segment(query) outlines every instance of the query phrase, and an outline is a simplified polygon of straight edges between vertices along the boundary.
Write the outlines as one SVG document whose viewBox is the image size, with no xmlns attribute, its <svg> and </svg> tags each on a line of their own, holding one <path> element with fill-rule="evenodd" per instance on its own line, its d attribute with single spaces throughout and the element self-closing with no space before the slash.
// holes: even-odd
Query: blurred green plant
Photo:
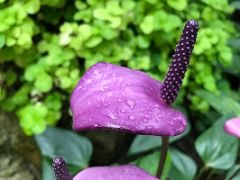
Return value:
<svg viewBox="0 0 240 180">
<path fill-rule="evenodd" d="M 197 19 L 200 24 L 199 35 L 190 67 L 183 84 L 182 94 L 178 101 L 180 103 L 187 98 L 191 103 L 191 108 L 203 112 L 208 110 L 209 103 L 196 94 L 196 90 L 204 88 L 206 91 L 217 94 L 221 91 L 218 83 L 222 78 L 222 71 L 218 70 L 219 65 L 225 67 L 231 65 L 233 54 L 227 43 L 236 33 L 232 22 L 228 19 L 228 15 L 233 12 L 233 7 L 229 5 L 227 0 L 206 0 L 194 1 L 182 0 L 178 1 L 174 0 L 161 1 L 153 0 L 106 0 L 102 1 L 92 0 L 83 1 L 79 0 L 74 1 L 56 0 L 52 1 L 40 0 L 19 1 L 15 0 L 6 1 L 0 0 L 0 48 L 0 62 L 2 67 L 0 81 L 3 85 L 0 96 L 1 106 L 4 110 L 17 112 L 22 127 L 27 135 L 43 132 L 48 124 L 55 124 L 61 117 L 61 108 L 83 72 L 92 65 L 99 61 L 107 61 L 113 63 L 125 65 L 135 69 L 141 69 L 158 79 L 162 79 L 167 70 L 169 61 L 185 19 Z"/>
</svg>

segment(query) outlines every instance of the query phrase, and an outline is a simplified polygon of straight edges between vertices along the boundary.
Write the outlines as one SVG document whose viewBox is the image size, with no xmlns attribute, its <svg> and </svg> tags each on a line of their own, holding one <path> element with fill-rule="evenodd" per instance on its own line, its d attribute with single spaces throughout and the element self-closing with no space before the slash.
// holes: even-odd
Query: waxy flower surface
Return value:
<svg viewBox="0 0 240 180">
<path fill-rule="evenodd" d="M 82 171 L 81 171 L 73 177 L 74 176 L 71 176 L 64 160 L 62 157 L 56 157 L 53 161 L 53 167 L 56 178 L 56 180 L 157 180 L 157 178 L 153 176 L 152 176 L 140 168 L 136 166 L 132 165 L 126 165 L 111 167 L 104 166 L 100 167 L 94 167 L 88 168 Z"/>
<path fill-rule="evenodd" d="M 196 38 L 198 28 L 198 24 L 193 20 L 189 20 L 186 24 L 179 42 L 174 53 L 169 70 L 163 83 L 152 78 L 148 75 L 140 71 L 127 68 L 107 63 L 101 62 L 94 65 L 85 73 L 74 90 L 71 99 L 71 109 L 73 113 L 73 129 L 78 131 L 82 130 L 104 128 L 116 129 L 126 131 L 137 134 L 143 134 L 163 136 L 172 136 L 180 134 L 186 129 L 186 120 L 184 115 L 180 112 L 172 108 L 170 104 L 175 100 L 181 86 L 183 78 L 188 66 L 190 57 Z"/>
<path fill-rule="evenodd" d="M 229 134 L 237 137 L 240 138 L 240 118 L 232 118 L 228 120 L 227 120 L 224 125 L 224 129 L 226 133 L 227 132 Z"/>
</svg>

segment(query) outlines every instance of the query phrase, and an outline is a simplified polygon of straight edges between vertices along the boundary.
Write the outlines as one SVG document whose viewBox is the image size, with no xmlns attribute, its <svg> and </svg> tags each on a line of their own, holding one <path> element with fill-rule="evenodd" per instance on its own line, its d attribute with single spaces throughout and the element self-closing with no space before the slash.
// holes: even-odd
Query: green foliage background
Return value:
<svg viewBox="0 0 240 180">
<path fill-rule="evenodd" d="M 209 102 L 201 98 L 196 92 L 200 89 L 204 89 L 209 92 L 218 95 L 222 89 L 229 91 L 228 82 L 223 79 L 221 67 L 226 67 L 232 64 L 233 53 L 227 42 L 237 34 L 234 26 L 228 17 L 233 11 L 227 0 L 200 0 L 196 1 L 184 0 L 168 0 L 164 1 L 152 0 L 141 0 L 137 1 L 131 0 L 72 0 L 68 1 L 62 0 L 8 0 L 10 1 L 0 0 L 0 63 L 1 67 L 0 74 L 0 81 L 1 89 L 0 100 L 2 109 L 15 112 L 18 116 L 25 133 L 29 135 L 43 132 L 48 124 L 55 124 L 66 111 L 65 105 L 72 90 L 85 70 L 98 61 L 106 61 L 112 63 L 124 65 L 128 67 L 145 71 L 157 79 L 162 80 L 167 70 L 170 59 L 185 21 L 189 19 L 196 19 L 201 24 L 197 42 L 189 69 L 186 76 L 178 103 L 189 102 L 193 110 L 207 111 L 209 107 Z"/>
</svg>

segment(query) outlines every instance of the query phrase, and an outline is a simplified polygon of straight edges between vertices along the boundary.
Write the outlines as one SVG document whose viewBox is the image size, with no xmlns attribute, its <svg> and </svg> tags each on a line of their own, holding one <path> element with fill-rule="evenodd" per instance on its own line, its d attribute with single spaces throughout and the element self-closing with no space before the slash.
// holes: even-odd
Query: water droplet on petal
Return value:
<svg viewBox="0 0 240 180">
<path fill-rule="evenodd" d="M 104 90 L 103 86 L 100 86 L 99 90 L 101 91 L 105 91 Z"/>
<path fill-rule="evenodd" d="M 146 129 L 153 129 L 153 126 L 146 126 Z"/>
<path fill-rule="evenodd" d="M 105 103 L 105 99 L 103 95 L 101 98 L 102 100 L 103 105 Z"/>
<path fill-rule="evenodd" d="M 126 103 L 130 108 L 130 109 L 134 109 L 133 108 L 135 104 L 136 103 L 132 100 L 127 100 Z"/>
<path fill-rule="evenodd" d="M 112 119 L 114 120 L 118 118 L 117 115 L 116 115 L 112 112 L 109 111 L 108 116 Z"/>
<path fill-rule="evenodd" d="M 118 125 L 110 124 L 106 125 L 110 128 L 118 129 L 122 128 Z"/>
<path fill-rule="evenodd" d="M 121 100 L 119 97 L 118 102 L 122 102 L 122 98 Z"/>
<path fill-rule="evenodd" d="M 128 116 L 129 120 L 135 120 L 135 116 L 134 115 L 130 115 Z"/>
<path fill-rule="evenodd" d="M 147 123 L 150 117 L 151 116 L 146 114 L 144 115 L 143 116 L 143 120 L 146 124 Z"/>
<path fill-rule="evenodd" d="M 150 118 L 150 115 L 146 114 L 142 116 L 145 118 L 148 119 Z"/>
<path fill-rule="evenodd" d="M 126 111 L 127 110 L 121 109 L 120 112 L 125 113 Z"/>
<path fill-rule="evenodd" d="M 171 119 L 169 123 L 172 127 L 174 124 L 174 123 Z"/>
</svg>

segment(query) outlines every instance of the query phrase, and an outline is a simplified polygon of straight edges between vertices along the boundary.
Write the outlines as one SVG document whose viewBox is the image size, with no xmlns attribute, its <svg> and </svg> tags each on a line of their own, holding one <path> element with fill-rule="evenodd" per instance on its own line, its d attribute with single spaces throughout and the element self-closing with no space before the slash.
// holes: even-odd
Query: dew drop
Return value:
<svg viewBox="0 0 240 180">
<path fill-rule="evenodd" d="M 150 115 L 146 114 L 144 115 L 143 116 L 144 119 L 149 119 L 150 117 Z"/>
<path fill-rule="evenodd" d="M 143 120 L 146 124 L 148 121 L 148 119 L 143 119 Z"/>
<path fill-rule="evenodd" d="M 104 90 L 103 86 L 100 86 L 99 90 L 103 92 Z"/>
<path fill-rule="evenodd" d="M 109 112 L 108 115 L 110 118 L 114 120 L 118 118 L 117 115 L 116 116 L 113 112 Z"/>
<path fill-rule="evenodd" d="M 146 129 L 153 129 L 153 126 L 146 126 Z"/>
<path fill-rule="evenodd" d="M 122 128 L 118 125 L 110 124 L 106 126 L 110 127 L 108 128 L 118 129 Z"/>
<path fill-rule="evenodd" d="M 118 102 L 122 102 L 122 98 L 121 100 L 119 97 Z"/>
<path fill-rule="evenodd" d="M 103 105 L 105 103 L 105 99 L 103 95 L 101 98 L 102 100 Z"/>
<path fill-rule="evenodd" d="M 174 122 L 172 120 L 168 123 L 172 126 L 174 125 Z"/>
<path fill-rule="evenodd" d="M 128 118 L 130 120 L 135 120 L 135 116 L 133 115 L 129 115 Z"/>
<path fill-rule="evenodd" d="M 123 109 L 120 110 L 121 113 L 125 113 L 127 111 Z"/>
<path fill-rule="evenodd" d="M 133 108 L 135 104 L 136 103 L 132 100 L 127 100 L 126 103 L 130 108 L 130 109 L 134 109 Z"/>
</svg>

